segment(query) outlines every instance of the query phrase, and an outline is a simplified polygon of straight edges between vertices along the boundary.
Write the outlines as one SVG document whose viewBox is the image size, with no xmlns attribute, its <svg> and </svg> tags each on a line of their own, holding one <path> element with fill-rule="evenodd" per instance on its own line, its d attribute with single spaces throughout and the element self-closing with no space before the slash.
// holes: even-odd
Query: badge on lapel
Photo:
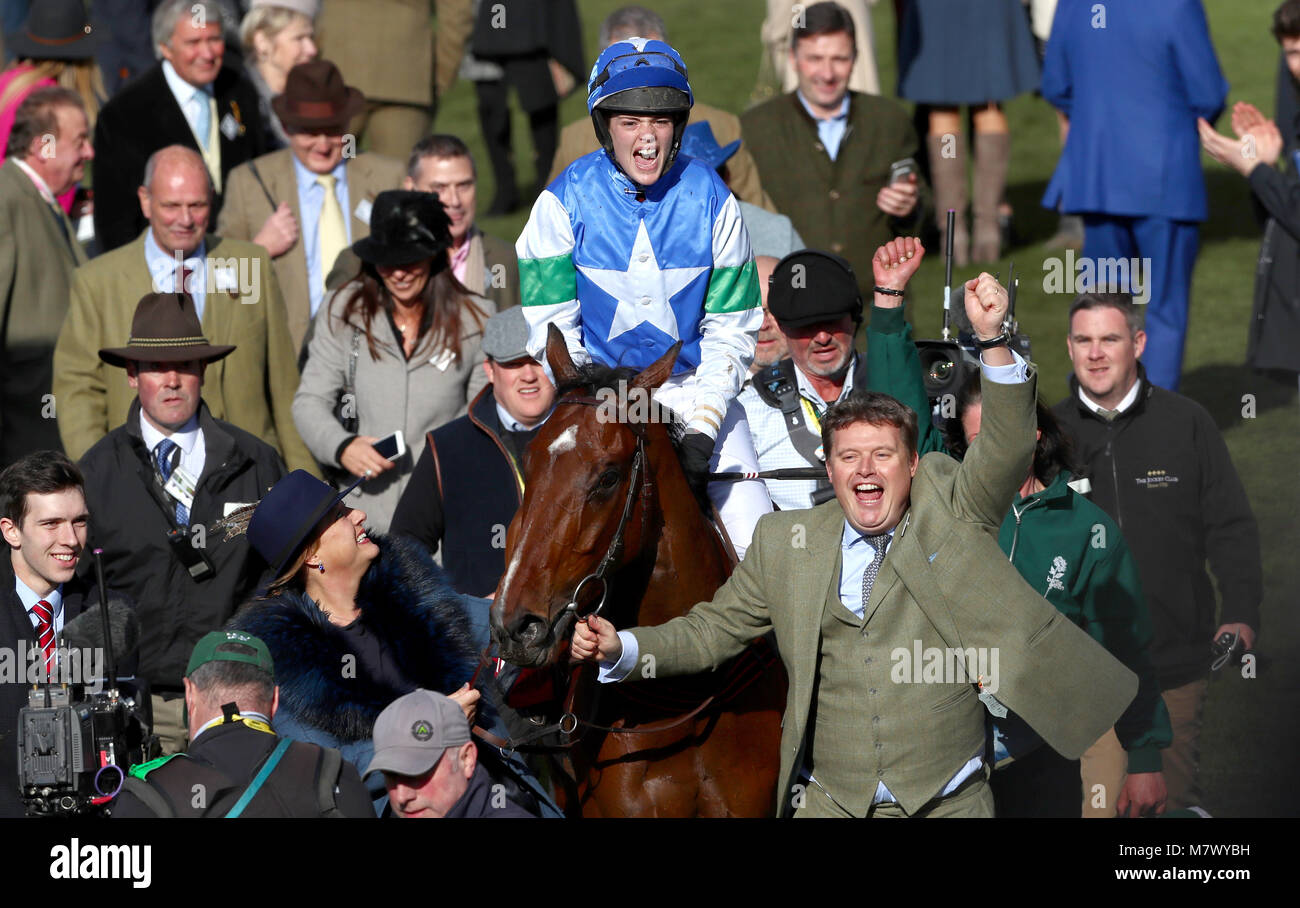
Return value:
<svg viewBox="0 0 1300 908">
<path fill-rule="evenodd" d="M 220 130 L 227 140 L 232 142 L 245 133 L 246 129 L 241 118 L 237 102 L 231 101 L 231 111 L 226 114 L 220 122 Z"/>
</svg>

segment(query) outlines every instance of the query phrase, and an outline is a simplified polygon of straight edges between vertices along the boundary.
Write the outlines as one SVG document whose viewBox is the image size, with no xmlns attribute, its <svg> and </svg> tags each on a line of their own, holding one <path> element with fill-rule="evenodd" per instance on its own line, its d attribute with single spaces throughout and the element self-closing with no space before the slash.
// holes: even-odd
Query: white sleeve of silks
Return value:
<svg viewBox="0 0 1300 908">
<path fill-rule="evenodd" d="M 576 272 L 572 258 L 575 242 L 569 214 L 557 196 L 549 190 L 544 190 L 535 202 L 528 221 L 516 244 L 519 266 L 521 303 L 529 327 L 528 352 L 542 363 L 547 364 L 545 353 L 549 325 L 555 324 L 564 336 L 571 356 L 577 365 L 590 361 L 583 340 L 579 303 L 576 297 Z"/>
<path fill-rule="evenodd" d="M 730 402 L 740 391 L 754 355 L 758 330 L 763 320 L 756 270 L 749 237 L 734 197 L 728 195 L 712 226 L 713 268 L 706 297 L 701 325 L 700 362 L 696 372 L 696 400 L 687 427 L 716 438 Z"/>
</svg>

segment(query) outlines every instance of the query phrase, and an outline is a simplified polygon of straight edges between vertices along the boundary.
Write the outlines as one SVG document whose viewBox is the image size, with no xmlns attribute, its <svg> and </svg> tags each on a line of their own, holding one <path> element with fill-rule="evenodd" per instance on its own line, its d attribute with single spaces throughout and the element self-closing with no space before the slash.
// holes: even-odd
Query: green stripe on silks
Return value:
<svg viewBox="0 0 1300 908">
<path fill-rule="evenodd" d="M 576 299 L 576 274 L 571 253 L 552 257 L 536 259 L 519 259 L 522 306 L 553 305 Z"/>
<path fill-rule="evenodd" d="M 712 314 L 738 312 L 760 307 L 761 303 L 755 263 L 752 260 L 739 267 L 715 267 L 711 275 L 704 307 L 705 312 Z"/>
</svg>

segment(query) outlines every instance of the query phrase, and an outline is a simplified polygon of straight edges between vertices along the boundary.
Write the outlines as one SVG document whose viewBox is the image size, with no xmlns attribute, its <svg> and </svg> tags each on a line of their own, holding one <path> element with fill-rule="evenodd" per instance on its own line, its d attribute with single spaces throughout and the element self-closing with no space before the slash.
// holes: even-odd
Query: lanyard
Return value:
<svg viewBox="0 0 1300 908">
<path fill-rule="evenodd" d="M 814 434 L 820 436 L 821 432 L 820 418 L 814 406 L 805 398 L 800 395 L 800 401 L 806 414 L 808 425 L 814 430 Z"/>
</svg>

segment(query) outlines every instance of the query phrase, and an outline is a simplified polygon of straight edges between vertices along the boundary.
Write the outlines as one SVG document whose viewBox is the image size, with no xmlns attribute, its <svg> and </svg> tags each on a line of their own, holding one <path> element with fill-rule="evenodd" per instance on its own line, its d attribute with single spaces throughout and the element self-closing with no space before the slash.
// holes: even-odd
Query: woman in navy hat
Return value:
<svg viewBox="0 0 1300 908">
<path fill-rule="evenodd" d="M 425 550 L 399 537 L 371 537 L 365 528 L 366 514 L 343 503 L 351 487 L 338 491 L 300 469 L 281 479 L 256 507 L 246 528 L 250 544 L 270 566 L 274 579 L 261 597 L 244 606 L 229 625 L 263 639 L 272 653 L 281 698 L 274 725 L 281 735 L 339 748 L 348 759 L 363 767 L 370 757 L 373 722 L 388 703 L 419 687 L 450 695 L 471 715 L 480 693 L 467 686 L 478 664 L 465 609 Z M 372 793 L 383 795 L 382 783 Z"/>
<path fill-rule="evenodd" d="M 339 289 L 317 313 L 309 339 L 308 356 L 293 407 L 295 423 L 312 454 L 323 464 L 336 466 L 362 481 L 358 493 L 349 502 L 366 508 L 374 528 L 386 532 L 414 465 L 410 449 L 420 450 L 424 434 L 467 412 L 468 404 L 486 384 L 481 345 L 483 327 L 496 306 L 462 286 L 449 267 L 450 222 L 436 194 L 401 190 L 380 192 L 372 206 L 370 235 L 351 246 L 363 265 L 354 279 Z M 389 459 L 378 452 L 372 443 L 401 430 L 407 450 Z M 356 428 L 345 427 L 334 414 L 340 398 L 351 404 Z"/>
<path fill-rule="evenodd" d="M 5 35 L 6 48 L 15 58 L 14 62 L 0 74 L 0 160 L 4 155 L 16 112 L 24 100 L 38 88 L 59 85 L 76 92 L 82 100 L 92 134 L 98 109 L 107 96 L 101 73 L 93 57 L 102 36 L 89 24 L 83 0 L 42 0 L 33 4 L 26 21 L 17 32 Z M 72 216 L 78 188 L 74 186 L 57 199 L 65 211 Z"/>
</svg>

